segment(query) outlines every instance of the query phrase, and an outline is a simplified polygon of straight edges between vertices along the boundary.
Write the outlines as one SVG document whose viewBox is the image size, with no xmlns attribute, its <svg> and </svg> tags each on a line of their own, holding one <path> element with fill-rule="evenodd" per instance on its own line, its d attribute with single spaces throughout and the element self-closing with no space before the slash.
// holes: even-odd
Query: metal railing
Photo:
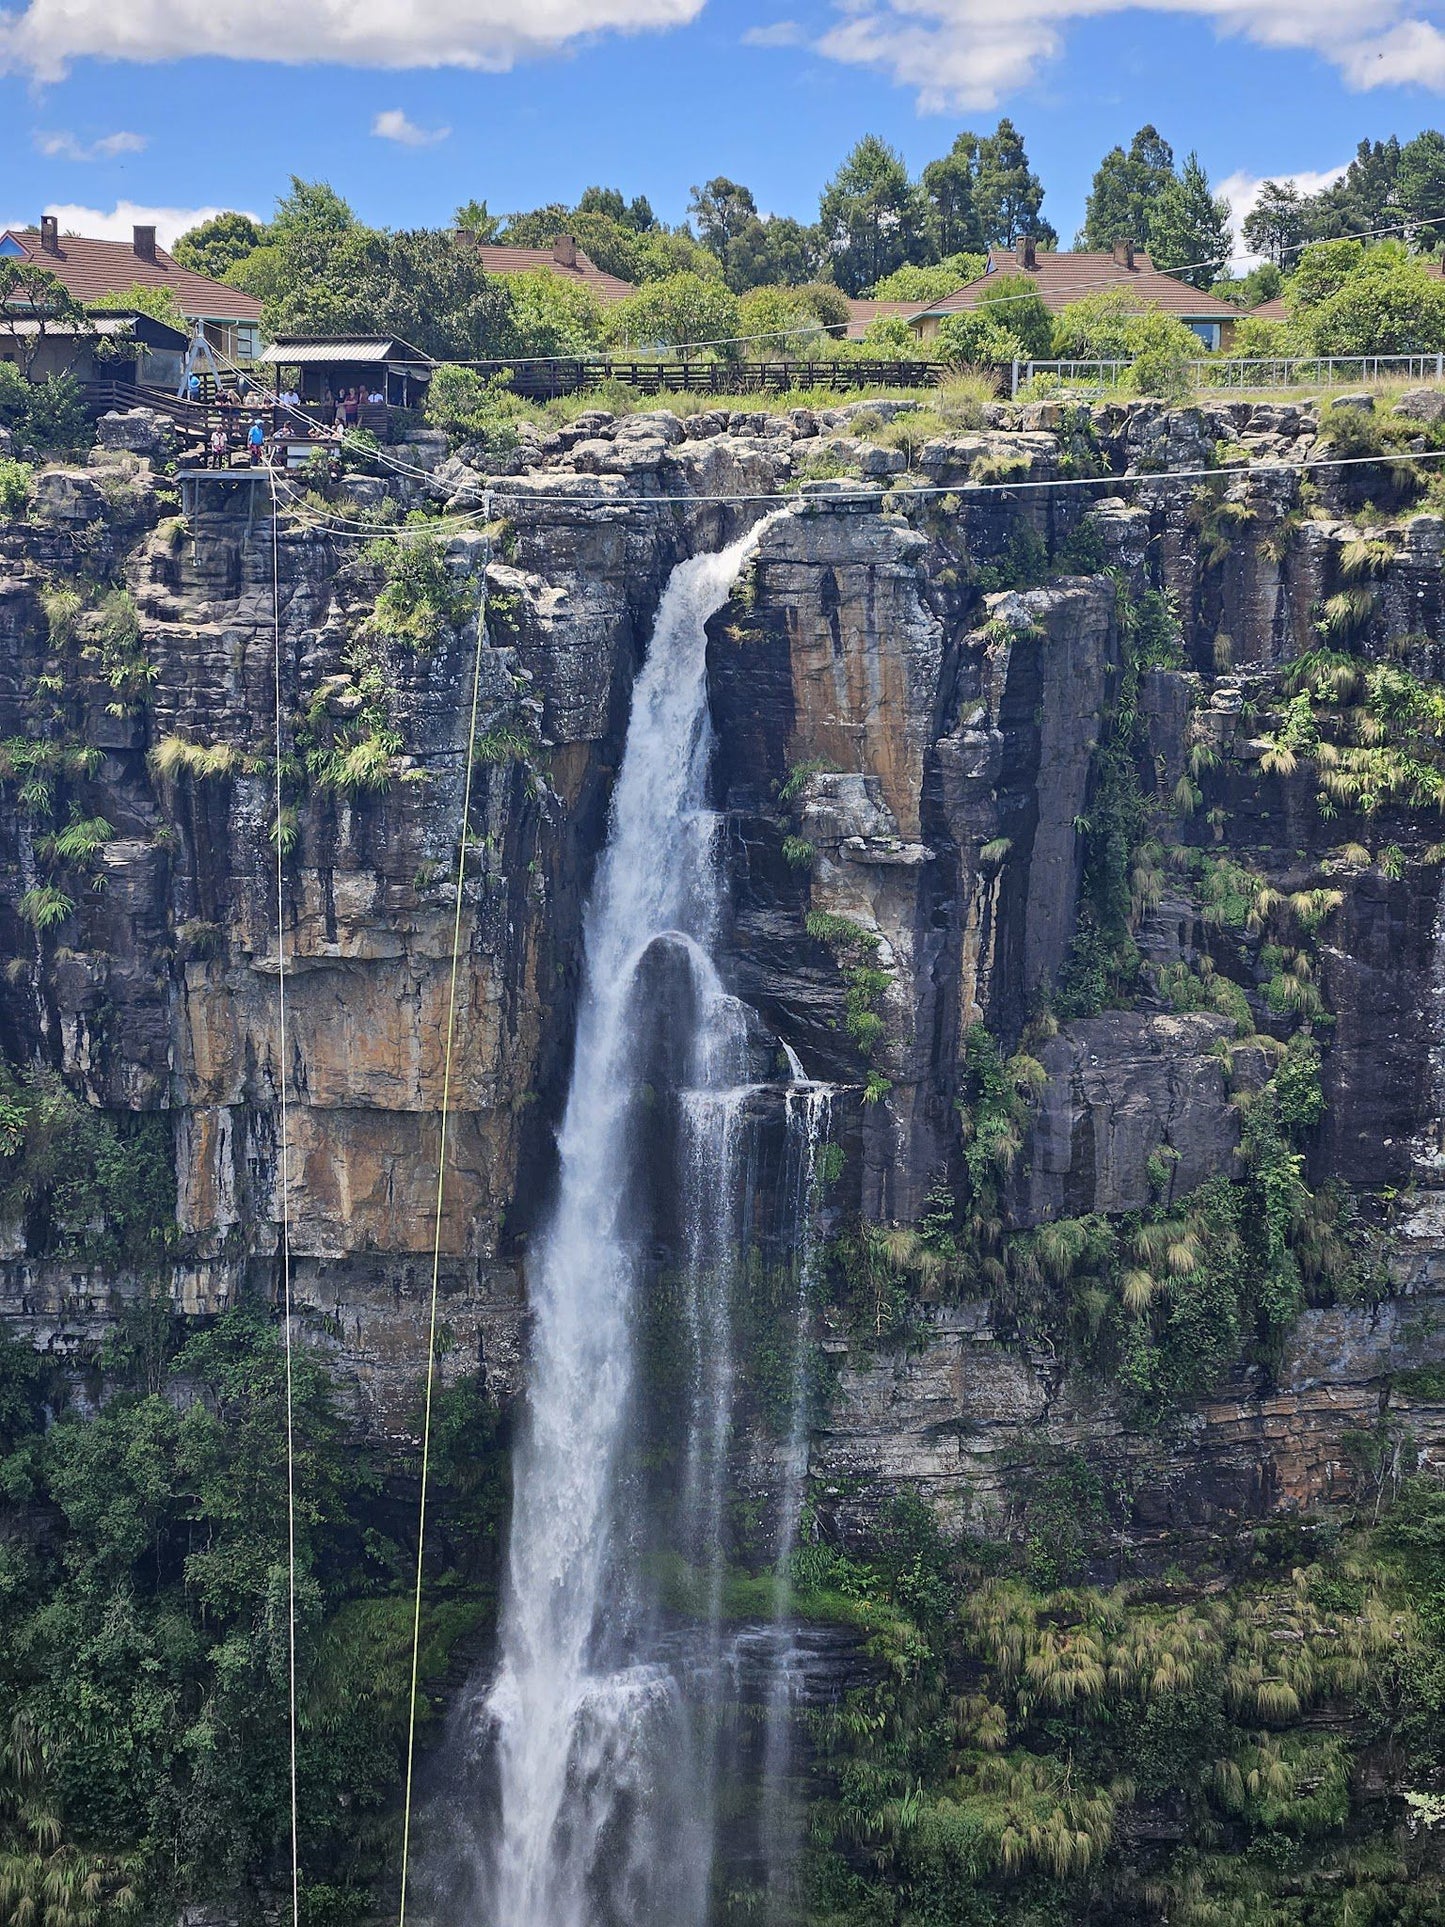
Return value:
<svg viewBox="0 0 1445 1927">
<path fill-rule="evenodd" d="M 1296 388 L 1317 390 L 1402 380 L 1445 381 L 1445 354 L 1239 358 L 1213 355 L 1182 364 L 1191 388 L 1243 392 Z M 1016 399 L 1021 388 L 1037 376 L 1053 377 L 1073 391 L 1103 394 L 1116 390 L 1134 364 L 1126 360 L 1063 359 L 1016 361 L 1012 364 L 1011 393 Z"/>
</svg>

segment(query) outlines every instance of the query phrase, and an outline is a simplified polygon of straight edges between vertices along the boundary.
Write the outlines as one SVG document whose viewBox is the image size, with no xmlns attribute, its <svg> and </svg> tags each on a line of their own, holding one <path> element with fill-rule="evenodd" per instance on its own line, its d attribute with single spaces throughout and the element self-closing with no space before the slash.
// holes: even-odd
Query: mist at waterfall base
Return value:
<svg viewBox="0 0 1445 1927">
<path fill-rule="evenodd" d="M 437 1915 L 486 1927 L 704 1927 L 722 1853 L 781 1922 L 799 1835 L 791 1740 L 806 1658 L 780 1604 L 771 1619 L 738 1625 L 724 1614 L 739 1376 L 737 1281 L 763 1248 L 781 1259 L 787 1289 L 782 1430 L 769 1535 L 783 1602 L 800 1509 L 806 1452 L 807 1348 L 815 1176 L 829 1121 L 829 1097 L 722 984 L 714 960 L 723 906 L 719 816 L 707 805 L 710 751 L 705 631 L 758 540 L 762 524 L 726 550 L 681 562 L 668 581 L 638 681 L 604 849 L 586 911 L 584 972 L 572 1077 L 560 1131 L 557 1201 L 527 1266 L 533 1322 L 527 1410 L 514 1460 L 513 1520 L 496 1666 L 467 1690 L 452 1723 L 428 1861 Z"/>
</svg>

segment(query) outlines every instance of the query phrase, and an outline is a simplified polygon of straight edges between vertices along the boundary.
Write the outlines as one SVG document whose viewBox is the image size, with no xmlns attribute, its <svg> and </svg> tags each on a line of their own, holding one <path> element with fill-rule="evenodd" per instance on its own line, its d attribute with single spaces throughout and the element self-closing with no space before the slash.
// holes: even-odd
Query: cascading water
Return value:
<svg viewBox="0 0 1445 1927">
<path fill-rule="evenodd" d="M 733 1369 L 725 1292 L 708 1289 L 728 1259 L 747 1015 L 723 990 L 710 959 L 719 899 L 715 816 L 705 805 L 711 738 L 705 681 L 705 621 L 723 603 L 759 529 L 723 551 L 679 564 L 660 603 L 649 656 L 637 682 L 611 825 L 585 919 L 585 971 L 573 1074 L 561 1130 L 558 1200 L 529 1276 L 534 1325 L 528 1422 L 516 1453 L 514 1512 L 498 1671 L 480 1721 L 495 1758 L 497 1812 L 480 1882 L 488 1927 L 693 1927 L 703 1920 L 712 1851 L 710 1748 L 687 1711 L 684 1669 L 664 1661 L 665 1644 L 647 1635 L 636 1537 L 620 1500 L 624 1436 L 635 1401 L 637 1117 L 654 1092 L 649 1075 L 659 1049 L 658 985 L 667 984 L 687 1035 L 679 1052 L 679 1181 L 686 1195 L 682 1233 L 696 1361 L 680 1525 L 687 1555 L 717 1567 Z"/>
</svg>

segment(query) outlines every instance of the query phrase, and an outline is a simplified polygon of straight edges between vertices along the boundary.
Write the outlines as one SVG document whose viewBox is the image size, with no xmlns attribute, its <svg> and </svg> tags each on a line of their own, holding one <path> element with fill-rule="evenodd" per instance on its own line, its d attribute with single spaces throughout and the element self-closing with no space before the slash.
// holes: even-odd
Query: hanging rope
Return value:
<svg viewBox="0 0 1445 1927">
<path fill-rule="evenodd" d="M 487 616 L 487 569 L 490 563 L 490 541 L 484 553 L 478 609 L 455 887 L 455 902 L 445 1038 L 423 1420 L 416 1569 L 414 1601 L 398 1927 L 406 1927 L 413 1796 L 425 1539 L 435 1367 L 449 1110 L 461 948 L 463 898 L 480 692 L 480 675 Z M 483 527 L 489 518 L 490 494 L 483 497 Z"/>
<path fill-rule="evenodd" d="M 287 1071 L 288 1054 L 284 925 L 284 851 L 283 820 L 281 652 L 279 541 L 279 506 L 274 471 L 271 475 L 271 548 L 274 703 L 274 827 L 277 936 L 279 1067 L 281 1246 L 285 1381 L 285 1428 L 287 1479 L 288 1688 L 289 1783 L 292 1909 L 293 1927 L 299 1927 L 299 1846 L 297 1745 L 296 1529 L 291 1261 L 289 1230 L 289 1129 Z"/>
</svg>

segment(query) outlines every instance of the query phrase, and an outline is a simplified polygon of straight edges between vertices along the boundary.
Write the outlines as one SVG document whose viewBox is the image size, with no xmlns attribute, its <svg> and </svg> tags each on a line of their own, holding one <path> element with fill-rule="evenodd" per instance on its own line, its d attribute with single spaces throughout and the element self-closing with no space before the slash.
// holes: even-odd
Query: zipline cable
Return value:
<svg viewBox="0 0 1445 1927">
<path fill-rule="evenodd" d="M 423 1416 L 416 1568 L 408 1719 L 398 1927 L 406 1926 L 413 1798 L 425 1539 L 439 1298 L 439 1281 L 448 1140 L 448 1126 L 460 962 L 465 880 L 482 662 L 487 620 L 487 570 L 490 560 L 489 546 L 482 565 L 457 860 L 451 958 L 445 1035 L 428 1330 L 428 1343 Z"/>
<path fill-rule="evenodd" d="M 273 826 L 277 912 L 278 1042 L 282 1295 L 285 1377 L 285 1430 L 287 1475 L 288 1696 L 289 1773 L 292 1909 L 293 1927 L 299 1927 L 299 1823 L 297 1742 L 296 1528 L 292 1287 L 289 1212 L 289 1122 L 287 1072 L 288 1053 L 285 956 L 280 584 L 279 547 L 279 502 L 274 472 L 271 477 L 271 545 L 274 717 L 275 820 Z"/>
<path fill-rule="evenodd" d="M 949 496 L 968 500 L 985 495 L 1092 489 L 1104 496 L 1131 487 L 1149 487 L 1196 480 L 1222 481 L 1245 475 L 1296 473 L 1307 479 L 1312 472 L 1363 466 L 1397 466 L 1445 461 L 1445 449 L 1391 450 L 1365 456 L 1308 458 L 1296 463 L 1277 459 L 1237 464 L 1084 477 L 1030 478 L 994 483 L 903 484 L 893 501 Z M 508 491 L 508 478 L 493 478 L 486 493 L 490 504 L 497 497 L 539 508 L 558 506 L 634 513 L 655 507 L 744 505 L 769 502 L 781 507 L 795 500 L 825 508 L 831 503 L 852 504 L 861 496 L 885 496 L 894 477 L 858 480 L 833 494 L 797 497 L 785 489 L 717 495 L 693 494 L 633 496 L 589 494 L 570 495 L 548 490 L 529 495 L 524 487 Z M 404 540 L 408 534 L 444 534 L 453 529 L 476 524 L 477 517 L 439 519 L 418 527 L 332 523 L 318 517 L 306 524 L 338 541 L 369 542 L 382 535 Z M 509 478 L 525 485 L 526 477 Z"/>
</svg>

